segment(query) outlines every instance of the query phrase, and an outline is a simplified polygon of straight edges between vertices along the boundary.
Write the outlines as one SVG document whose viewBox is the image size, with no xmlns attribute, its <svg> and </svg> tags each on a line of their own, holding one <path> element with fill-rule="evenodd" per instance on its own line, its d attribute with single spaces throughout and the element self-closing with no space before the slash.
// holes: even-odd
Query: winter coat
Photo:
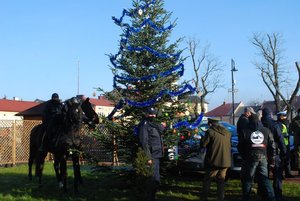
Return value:
<svg viewBox="0 0 300 201">
<path fill-rule="evenodd" d="M 205 162 L 205 166 L 208 167 L 214 167 L 227 168 L 231 166 L 231 133 L 224 127 L 218 124 L 213 124 L 206 132 L 204 137 L 202 141 L 202 146 L 207 148 L 206 151 Z"/>
<path fill-rule="evenodd" d="M 271 110 L 268 108 L 264 108 L 262 111 L 262 116 L 261 121 L 264 127 L 266 127 L 270 129 L 273 135 L 276 146 L 276 153 L 282 157 L 280 158 L 284 158 L 286 155 L 287 150 L 284 142 L 284 138 L 281 131 L 279 124 L 274 120 L 272 118 L 271 114 Z"/>
<path fill-rule="evenodd" d="M 138 129 L 138 134 L 139 144 L 140 146 L 144 151 L 146 155 L 149 159 L 153 158 L 155 159 L 162 158 L 163 156 L 163 144 L 161 135 L 164 129 L 163 126 L 147 120 L 144 120 L 139 124 Z"/>
<path fill-rule="evenodd" d="M 50 101 L 47 101 L 45 107 L 43 117 L 43 123 L 48 124 L 57 117 L 61 115 L 62 115 L 62 110 L 63 106 L 61 102 L 52 100 L 48 100 Z"/>
<path fill-rule="evenodd" d="M 300 146 L 300 116 L 297 116 L 294 118 L 293 119 L 290 126 L 290 130 L 294 135 L 294 144 L 298 146 Z"/>
<path fill-rule="evenodd" d="M 275 158 L 276 152 L 276 148 L 274 140 L 273 135 L 269 129 L 265 127 L 260 126 L 259 124 L 255 125 L 251 124 L 245 128 L 242 133 L 238 143 L 238 150 L 241 155 L 243 159 L 250 159 L 255 160 L 260 158 L 256 158 L 256 156 L 263 155 L 271 160 L 273 163 Z"/>
<path fill-rule="evenodd" d="M 243 129 L 247 127 L 249 122 L 248 118 L 243 114 L 242 114 L 238 120 L 237 125 L 237 132 L 239 136 L 243 131 Z"/>
</svg>

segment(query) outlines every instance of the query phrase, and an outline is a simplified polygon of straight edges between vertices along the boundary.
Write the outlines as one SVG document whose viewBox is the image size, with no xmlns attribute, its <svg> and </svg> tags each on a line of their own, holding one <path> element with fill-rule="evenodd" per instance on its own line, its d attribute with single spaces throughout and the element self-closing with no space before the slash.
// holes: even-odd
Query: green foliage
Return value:
<svg viewBox="0 0 300 201">
<path fill-rule="evenodd" d="M 127 179 L 127 175 L 124 175 L 125 171 L 119 171 L 115 172 L 108 168 L 97 171 L 92 171 L 96 168 L 86 165 L 81 167 L 84 184 L 79 186 L 79 194 L 73 192 L 73 173 L 71 165 L 68 169 L 68 181 L 69 191 L 65 193 L 59 190 L 56 182 L 55 175 L 52 163 L 46 163 L 44 171 L 43 186 L 39 189 L 37 179 L 30 182 L 27 177 L 28 165 L 19 165 L 15 167 L 9 168 L 0 167 L 0 201 L 57 201 L 92 201 L 96 200 L 107 201 L 132 201 L 136 200 L 135 189 L 132 180 Z M 202 189 L 202 174 L 192 174 L 184 177 L 174 176 L 166 176 L 162 181 L 162 185 L 157 194 L 157 201 L 195 201 L 200 199 L 200 193 Z M 283 195 L 286 200 L 293 201 L 298 201 L 300 197 L 299 178 L 291 180 L 288 179 L 283 181 Z M 225 189 L 225 200 L 236 201 L 240 200 L 242 191 L 240 178 L 235 178 L 227 181 Z M 215 200 L 216 184 L 214 181 L 211 187 L 211 194 L 208 200 Z M 252 200 L 255 201 L 261 200 L 260 197 L 253 193 Z M 254 188 L 258 188 L 255 184 Z"/>
<path fill-rule="evenodd" d="M 143 150 L 139 148 L 137 154 L 134 165 L 136 173 L 135 180 L 136 188 L 137 192 L 136 193 L 138 200 L 144 201 L 142 200 L 147 200 L 147 189 L 149 192 L 149 187 L 151 186 L 151 182 L 153 173 L 153 167 L 148 165 L 147 162 L 149 159 L 146 155 Z"/>
<path fill-rule="evenodd" d="M 147 164 L 147 161 L 150 160 L 146 155 L 142 149 L 140 148 L 139 147 L 135 161 L 135 165 L 134 166 L 136 170 L 136 174 L 144 178 L 151 177 L 153 174 L 153 168 Z"/>
</svg>

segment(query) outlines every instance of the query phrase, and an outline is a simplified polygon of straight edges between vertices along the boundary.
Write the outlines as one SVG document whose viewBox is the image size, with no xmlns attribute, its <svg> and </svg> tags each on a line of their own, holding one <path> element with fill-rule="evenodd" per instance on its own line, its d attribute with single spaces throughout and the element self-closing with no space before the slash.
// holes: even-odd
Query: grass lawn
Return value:
<svg viewBox="0 0 300 201">
<path fill-rule="evenodd" d="M 76 194 L 73 191 L 73 172 L 70 165 L 68 171 L 69 175 L 68 180 L 69 189 L 68 193 L 64 193 L 57 187 L 54 170 L 51 163 L 45 165 L 43 180 L 43 187 L 38 189 L 37 180 L 28 181 L 27 172 L 27 165 L 20 165 L 9 168 L 0 167 L 0 200 L 9 201 L 56 201 L 54 200 L 64 201 L 134 201 L 136 196 L 135 195 L 134 186 L 131 181 L 119 172 L 103 171 L 92 172 L 91 166 L 82 166 L 82 173 L 85 185 L 79 186 L 80 193 Z M 162 179 L 163 183 L 160 190 L 157 194 L 158 201 L 186 201 L 199 200 L 202 183 L 201 182 L 201 174 L 195 174 L 182 177 L 168 176 Z M 300 201 L 300 182 L 288 182 L 284 181 L 284 191 L 283 193 L 286 199 L 290 201 Z M 240 183 L 239 179 L 229 180 L 226 186 L 226 200 L 232 201 L 236 201 L 240 199 L 241 191 Z M 210 200 L 214 200 L 216 191 L 216 185 L 213 184 Z M 253 200 L 261 200 L 253 194 Z"/>
</svg>

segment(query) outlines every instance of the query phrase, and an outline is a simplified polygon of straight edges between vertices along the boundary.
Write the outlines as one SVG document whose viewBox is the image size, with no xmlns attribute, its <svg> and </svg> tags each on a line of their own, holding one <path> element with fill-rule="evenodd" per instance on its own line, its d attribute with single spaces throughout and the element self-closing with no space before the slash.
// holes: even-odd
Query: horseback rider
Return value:
<svg viewBox="0 0 300 201">
<path fill-rule="evenodd" d="M 59 96 L 57 93 L 53 93 L 50 100 L 47 101 L 46 104 L 43 116 L 42 123 L 43 123 L 45 132 L 43 134 L 42 143 L 40 149 L 40 151 L 44 151 L 44 150 L 47 145 L 55 136 L 59 123 L 62 119 L 63 118 L 63 114 L 62 109 L 63 111 L 63 106 L 61 102 L 60 101 Z"/>
</svg>

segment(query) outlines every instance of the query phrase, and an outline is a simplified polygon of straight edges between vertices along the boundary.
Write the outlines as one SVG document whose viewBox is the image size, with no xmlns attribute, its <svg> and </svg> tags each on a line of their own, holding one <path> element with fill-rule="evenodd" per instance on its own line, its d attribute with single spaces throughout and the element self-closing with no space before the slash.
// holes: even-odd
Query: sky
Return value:
<svg viewBox="0 0 300 201">
<path fill-rule="evenodd" d="M 110 69 L 111 64 L 107 55 L 117 53 L 122 30 L 112 21 L 112 16 L 121 17 L 123 9 L 132 7 L 132 0 L 0 0 L 0 98 L 6 97 L 10 99 L 17 97 L 27 101 L 34 101 L 35 99 L 48 100 L 54 92 L 58 93 L 61 99 L 67 99 L 80 93 L 90 97 L 101 95 L 96 89 L 100 87 L 107 91 L 113 90 L 113 76 Z M 170 40 L 174 42 L 178 38 L 185 37 L 179 48 L 184 49 L 183 56 L 189 56 L 186 40 L 193 37 L 203 45 L 210 44 L 210 53 L 219 58 L 224 67 L 223 76 L 224 86 L 208 97 L 209 111 L 225 102 L 231 102 L 231 59 L 234 59 L 238 71 L 234 73 L 235 87 L 237 91 L 235 95 L 235 102 L 242 102 L 246 104 L 255 101 L 273 100 L 271 94 L 263 83 L 258 71 L 252 62 L 261 58 L 257 56 L 257 51 L 251 43 L 252 38 L 254 33 L 280 33 L 283 38 L 282 48 L 286 66 L 290 71 L 289 78 L 293 84 L 296 80 L 295 62 L 300 60 L 300 1 L 296 0 L 195 0 L 165 0 L 165 10 L 172 12 L 171 20 L 177 20 L 177 25 L 173 30 Z M 193 78 L 193 71 L 189 57 L 185 62 L 185 73 L 181 80 L 189 80 Z M 287 96 L 291 93 L 291 88 L 285 88 Z"/>
</svg>

